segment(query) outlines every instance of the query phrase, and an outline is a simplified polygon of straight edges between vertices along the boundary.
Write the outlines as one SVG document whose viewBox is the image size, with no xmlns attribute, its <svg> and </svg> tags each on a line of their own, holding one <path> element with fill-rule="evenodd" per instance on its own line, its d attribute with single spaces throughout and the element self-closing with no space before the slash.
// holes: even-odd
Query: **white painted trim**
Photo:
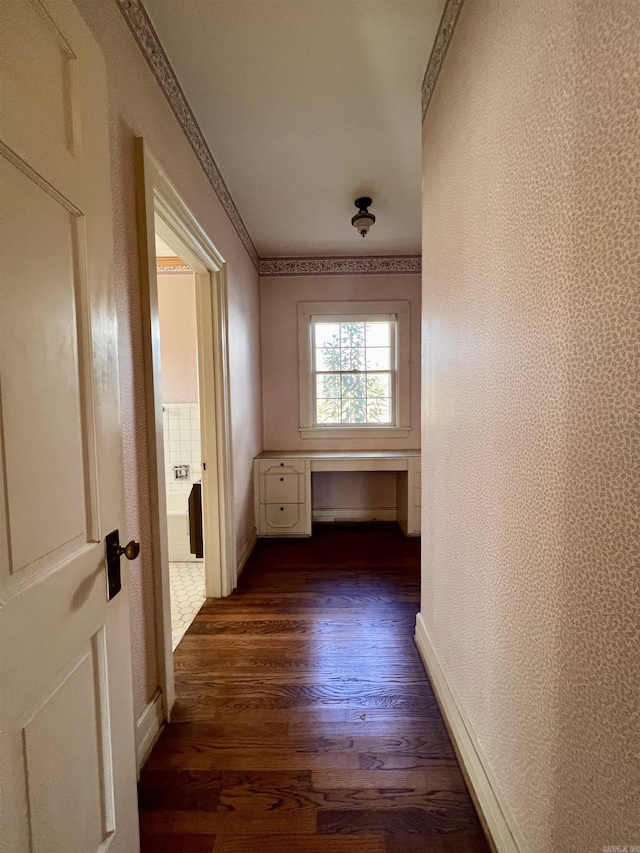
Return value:
<svg viewBox="0 0 640 853">
<path fill-rule="evenodd" d="M 302 302 L 298 304 L 299 384 L 300 414 L 299 430 L 301 438 L 407 438 L 410 430 L 410 304 L 407 300 L 392 301 L 378 300 L 374 301 L 360 301 Z M 339 425 L 333 426 L 322 426 L 315 423 L 315 392 L 312 386 L 312 368 L 313 360 L 312 323 L 313 317 L 320 316 L 335 320 L 347 316 L 354 316 L 360 320 L 373 315 L 395 317 L 395 370 L 394 407 L 395 423 L 385 426 L 347 427 Z"/>
<path fill-rule="evenodd" d="M 359 440 L 364 439 L 378 438 L 393 439 L 404 439 L 408 438 L 411 432 L 411 428 L 395 427 L 356 427 L 352 428 L 348 427 L 300 427 L 299 432 L 302 439 L 342 439 L 346 438 Z"/>
<path fill-rule="evenodd" d="M 395 521 L 397 518 L 397 512 L 395 507 L 388 507 L 386 508 L 337 508 L 312 510 L 312 521 L 317 522 L 358 522 L 381 521 Z"/>
<path fill-rule="evenodd" d="M 161 394 L 155 393 L 161 386 L 156 262 L 153 184 L 151 175 L 146 174 L 147 165 L 145 147 L 142 139 L 135 139 L 135 150 L 137 177 L 136 183 L 140 272 L 142 295 L 144 361 L 150 486 L 149 493 L 151 516 L 151 554 L 154 572 L 156 639 L 160 690 L 162 698 L 164 719 L 169 720 L 175 697 L 171 624 L 166 495 L 164 477 L 164 456 Z"/>
<path fill-rule="evenodd" d="M 239 553 L 237 567 L 237 577 L 239 578 L 258 540 L 257 531 L 255 527 L 253 527 L 249 536 Z"/>
<path fill-rule="evenodd" d="M 525 846 L 506 803 L 501 802 L 498 787 L 475 734 L 460 702 L 450 685 L 429 635 L 423 616 L 419 612 L 416 622 L 415 642 L 432 686 L 471 794 L 494 853 L 525 853 Z"/>
<path fill-rule="evenodd" d="M 142 138 L 135 138 L 137 178 L 138 228 L 142 295 L 146 398 L 150 463 L 150 493 L 159 677 L 165 720 L 169 720 L 175 697 L 171 619 L 164 460 L 155 234 L 156 230 L 170 246 L 177 241 L 181 257 L 195 272 L 198 323 L 201 428 L 204 462 L 207 470 L 203 472 L 203 529 L 205 548 L 205 579 L 207 595 L 212 597 L 229 595 L 235 587 L 237 579 L 233 485 L 229 375 L 226 266 L 224 260 L 185 204 L 166 174 L 147 149 Z"/>
<path fill-rule="evenodd" d="M 233 504 L 233 461 L 230 430 L 231 423 L 227 351 L 226 278 L 221 271 L 218 275 L 218 293 L 212 291 L 212 276 L 204 274 L 196 275 L 196 286 L 198 365 L 203 465 L 202 479 L 203 491 L 203 527 L 205 558 L 205 584 L 207 597 L 225 597 L 234 590 L 237 582 L 235 531 Z"/>
<path fill-rule="evenodd" d="M 164 722 L 164 715 L 162 698 L 160 689 L 158 688 L 138 718 L 136 725 L 136 749 L 138 774 L 157 740 L 161 732 Z"/>
</svg>

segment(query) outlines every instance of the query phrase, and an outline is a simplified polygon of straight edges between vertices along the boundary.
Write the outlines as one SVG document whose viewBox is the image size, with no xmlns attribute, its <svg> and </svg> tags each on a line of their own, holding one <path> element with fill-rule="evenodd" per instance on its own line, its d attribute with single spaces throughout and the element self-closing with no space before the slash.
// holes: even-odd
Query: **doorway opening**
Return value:
<svg viewBox="0 0 640 853">
<path fill-rule="evenodd" d="M 205 586 L 204 546 L 202 531 L 202 459 L 195 281 L 195 274 L 186 262 L 156 232 L 155 239 L 161 362 L 162 412 L 171 614 L 172 647 L 174 651 L 206 599 Z"/>
<path fill-rule="evenodd" d="M 150 465 L 150 489 L 160 695 L 164 721 L 169 721 L 175 698 L 173 651 L 205 599 L 228 596 L 237 584 L 230 409 L 226 269 L 224 260 L 141 139 L 137 139 L 138 203 L 146 380 L 146 395 Z"/>
</svg>

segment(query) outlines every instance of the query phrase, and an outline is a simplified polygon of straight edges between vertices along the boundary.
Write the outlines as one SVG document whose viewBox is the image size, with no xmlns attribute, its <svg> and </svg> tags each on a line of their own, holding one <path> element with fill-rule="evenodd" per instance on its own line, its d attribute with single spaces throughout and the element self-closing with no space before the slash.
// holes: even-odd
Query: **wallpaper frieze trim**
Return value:
<svg viewBox="0 0 640 853">
<path fill-rule="evenodd" d="M 194 271 L 188 265 L 179 263 L 177 264 L 157 264 L 156 269 L 157 274 L 186 274 Z"/>
<path fill-rule="evenodd" d="M 465 0 L 446 0 L 445 5 L 438 30 L 427 66 L 422 85 L 422 116 L 424 120 L 437 80 L 463 4 Z"/>
<path fill-rule="evenodd" d="M 261 276 L 288 276 L 368 274 L 413 274 L 421 272 L 421 255 L 416 255 L 391 256 L 301 257 L 287 257 L 261 259 L 259 269 Z"/>
<path fill-rule="evenodd" d="M 196 155 L 200 164 L 246 250 L 257 268 L 259 264 L 259 256 L 221 174 L 167 56 L 156 31 L 141 0 L 115 0 L 171 108 Z"/>
</svg>

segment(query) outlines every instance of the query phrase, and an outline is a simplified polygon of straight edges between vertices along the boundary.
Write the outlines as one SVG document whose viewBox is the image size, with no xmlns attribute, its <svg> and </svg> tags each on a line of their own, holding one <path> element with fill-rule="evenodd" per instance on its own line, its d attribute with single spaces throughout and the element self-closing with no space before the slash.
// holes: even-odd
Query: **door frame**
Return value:
<svg viewBox="0 0 640 853">
<path fill-rule="evenodd" d="M 150 472 L 150 496 L 159 676 L 164 716 L 168 722 L 175 697 L 171 618 L 161 380 L 155 233 L 180 244 L 184 261 L 195 271 L 197 334 L 203 471 L 203 536 L 205 544 L 205 585 L 207 597 L 226 597 L 237 585 L 229 367 L 227 279 L 225 261 L 191 212 L 158 162 L 149 151 L 142 137 L 135 140 L 138 222 L 142 300 L 146 403 Z"/>
</svg>

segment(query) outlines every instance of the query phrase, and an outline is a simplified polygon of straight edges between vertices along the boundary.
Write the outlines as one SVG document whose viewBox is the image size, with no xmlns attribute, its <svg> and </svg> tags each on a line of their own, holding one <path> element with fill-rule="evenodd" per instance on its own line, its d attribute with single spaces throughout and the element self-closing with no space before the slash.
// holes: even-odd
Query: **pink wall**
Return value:
<svg viewBox="0 0 640 853">
<path fill-rule="evenodd" d="M 223 209 L 114 2 L 102 0 L 77 0 L 78 6 L 103 49 L 107 69 L 112 170 L 116 297 L 118 310 L 122 415 L 124 435 L 125 489 L 128 536 L 141 540 L 141 557 L 130 565 L 130 574 L 135 708 L 139 715 L 158 684 L 151 554 L 149 500 L 149 470 L 145 415 L 141 312 L 136 215 L 133 137 L 141 135 L 227 263 L 229 302 L 231 395 L 234 457 L 234 484 L 237 542 L 240 549 L 250 536 L 253 526 L 252 459 L 262 448 L 259 296 L 259 276 Z"/>
<path fill-rule="evenodd" d="M 423 481 L 430 493 L 423 505 L 422 614 L 437 660 L 464 717 L 521 850 L 542 853 L 620 849 L 640 841 L 638 753 L 640 480 L 638 419 L 640 235 L 638 215 L 638 92 L 640 85 L 640 18 L 637 0 L 534 0 L 476 0 L 464 4 L 424 124 L 423 238 L 425 365 Z"/>
<path fill-rule="evenodd" d="M 192 272 L 182 275 L 170 274 L 157 276 L 158 290 L 158 302 L 161 346 L 162 396 L 163 403 L 198 403 L 197 337 L 195 291 L 195 278 Z"/>
<path fill-rule="evenodd" d="M 421 275 L 395 275 L 364 275 L 263 277 L 260 284 L 261 304 L 264 445 L 267 450 L 341 449 L 404 449 L 420 447 L 420 367 Z M 410 413 L 411 433 L 407 439 L 301 439 L 299 432 L 298 325 L 298 303 L 312 301 L 354 301 L 359 300 L 406 300 L 410 301 L 411 371 Z M 314 508 L 373 508 L 396 507 L 395 480 L 394 476 L 342 474 L 332 474 L 315 480 L 314 489 Z"/>
<path fill-rule="evenodd" d="M 396 506 L 396 475 L 392 472 L 323 472 L 313 474 L 313 511 L 317 511 L 370 509 L 375 516 L 375 510 L 393 510 Z"/>
</svg>

